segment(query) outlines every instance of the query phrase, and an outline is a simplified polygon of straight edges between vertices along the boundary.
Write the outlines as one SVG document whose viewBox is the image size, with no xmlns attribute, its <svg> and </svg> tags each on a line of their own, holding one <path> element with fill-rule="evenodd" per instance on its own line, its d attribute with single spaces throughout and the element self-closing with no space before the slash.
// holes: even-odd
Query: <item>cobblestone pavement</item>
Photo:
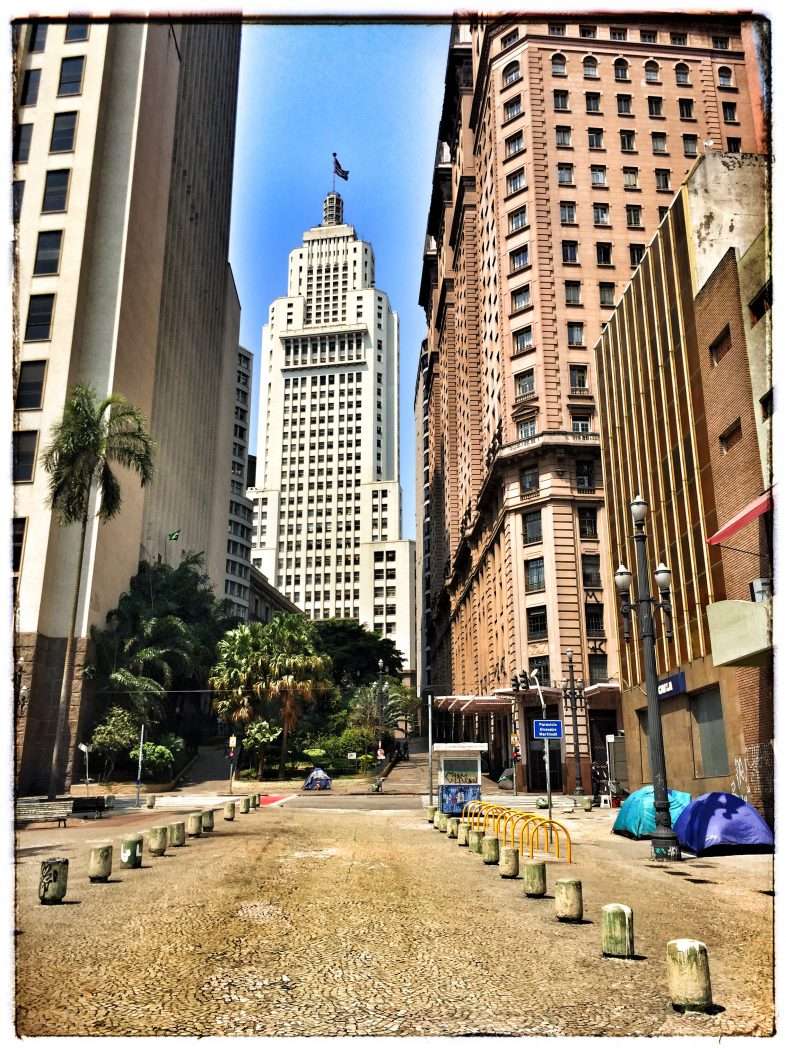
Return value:
<svg viewBox="0 0 786 1048">
<path fill-rule="evenodd" d="M 157 859 L 146 856 L 142 870 L 114 870 L 110 884 L 91 886 L 86 877 L 87 841 L 162 821 L 155 813 L 62 830 L 32 828 L 18 833 L 17 1032 L 23 1035 L 452 1035 L 482 1033 L 525 1035 L 647 1034 L 690 1035 L 768 1034 L 772 1032 L 772 864 L 770 856 L 699 859 L 659 867 L 648 859 L 648 845 L 609 836 L 610 815 L 599 812 L 570 819 L 577 861 L 570 867 L 550 863 L 549 882 L 569 872 L 584 881 L 585 922 L 575 926 L 555 922 L 552 899 L 526 900 L 520 882 L 502 881 L 498 871 L 436 831 L 415 811 L 372 812 L 302 811 L 283 805 L 224 822 L 217 812 L 215 832 Z M 723 1009 L 710 1016 L 674 1014 L 667 999 L 665 941 L 682 936 L 701 938 L 708 945 L 715 1002 Z M 613 900 L 634 907 L 637 952 L 643 959 L 627 962 L 600 958 L 600 907 Z M 46 908 L 37 903 L 40 858 L 61 853 L 71 859 L 67 905 Z"/>
</svg>

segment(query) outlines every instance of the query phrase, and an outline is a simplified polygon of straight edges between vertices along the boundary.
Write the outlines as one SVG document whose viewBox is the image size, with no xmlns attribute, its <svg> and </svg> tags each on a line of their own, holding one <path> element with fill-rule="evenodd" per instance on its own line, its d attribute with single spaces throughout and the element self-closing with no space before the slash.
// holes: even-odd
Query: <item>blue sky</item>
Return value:
<svg viewBox="0 0 786 1048">
<path fill-rule="evenodd" d="M 404 536 L 414 537 L 414 452 L 413 403 L 417 358 L 426 322 L 418 301 L 423 246 L 450 28 L 443 26 L 247 26 L 243 29 L 230 255 L 242 309 L 240 342 L 255 353 L 255 407 L 252 422 L 252 450 L 256 449 L 256 419 L 261 331 L 271 300 L 286 293 L 287 255 L 300 242 L 303 230 L 320 222 L 322 199 L 332 185 L 332 151 L 350 172 L 349 182 L 336 181 L 345 202 L 345 218 L 375 249 L 377 285 L 387 293 L 400 318 L 401 367 L 401 470 Z"/>
</svg>

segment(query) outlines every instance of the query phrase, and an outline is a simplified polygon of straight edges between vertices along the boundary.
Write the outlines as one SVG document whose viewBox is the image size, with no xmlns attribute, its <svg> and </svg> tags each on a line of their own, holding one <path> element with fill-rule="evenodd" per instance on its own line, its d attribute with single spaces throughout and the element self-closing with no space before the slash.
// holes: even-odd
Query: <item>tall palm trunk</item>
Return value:
<svg viewBox="0 0 786 1048">
<path fill-rule="evenodd" d="M 284 779 L 287 753 L 288 727 L 284 722 L 282 733 L 282 740 L 280 757 L 279 772 L 278 776 L 280 780 Z"/>
<path fill-rule="evenodd" d="M 58 708 L 57 723 L 51 762 L 48 798 L 54 799 L 57 792 L 57 778 L 65 741 L 64 737 L 73 680 L 73 667 L 76 624 L 81 586 L 81 580 L 89 515 L 87 508 L 81 523 L 77 576 L 66 648 L 62 681 Z"/>
</svg>

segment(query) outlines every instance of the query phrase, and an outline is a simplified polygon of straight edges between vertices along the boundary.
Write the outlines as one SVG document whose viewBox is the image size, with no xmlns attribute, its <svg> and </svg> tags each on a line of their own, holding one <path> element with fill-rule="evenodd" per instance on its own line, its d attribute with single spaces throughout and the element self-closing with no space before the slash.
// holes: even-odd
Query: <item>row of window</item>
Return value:
<svg viewBox="0 0 786 1048">
<path fill-rule="evenodd" d="M 543 605 L 526 609 L 527 625 L 527 638 L 528 642 L 548 640 L 547 608 Z M 605 637 L 604 617 L 604 604 L 592 602 L 585 604 L 585 629 L 588 637 L 599 639 Z"/>
<path fill-rule="evenodd" d="M 571 417 L 571 433 L 584 435 L 593 433 L 592 427 L 593 415 L 591 411 L 569 409 Z M 517 440 L 527 440 L 540 436 L 537 426 L 537 419 L 533 417 L 517 421 Z"/>
<path fill-rule="evenodd" d="M 515 374 L 514 385 L 516 400 L 526 399 L 535 393 L 535 376 L 534 367 Z M 571 393 L 590 393 L 587 381 L 588 370 L 586 365 L 569 364 L 570 387 Z"/>
<path fill-rule="evenodd" d="M 664 32 L 662 41 L 657 28 L 639 29 L 639 42 L 647 43 L 667 42 L 674 46 L 688 46 L 689 36 L 687 32 L 679 31 L 670 31 L 667 38 Z M 609 30 L 609 40 L 622 42 L 634 38 L 628 36 L 629 31 L 627 27 L 611 26 Z M 596 39 L 599 27 L 594 24 L 579 24 L 579 37 L 583 39 Z M 728 50 L 730 46 L 730 36 L 723 34 L 711 35 L 712 48 L 720 50 Z M 548 35 L 563 37 L 568 33 L 568 23 L 556 22 L 548 24 Z M 518 39 L 518 29 L 502 38 L 503 47 L 509 46 Z"/>
<path fill-rule="evenodd" d="M 528 308 L 532 303 L 531 298 L 530 285 L 526 284 L 511 291 L 511 315 Z M 565 297 L 565 304 L 579 306 L 583 304 L 582 297 L 582 282 L 575 280 L 564 281 Z M 615 303 L 615 290 L 616 286 L 614 282 L 600 282 L 597 284 L 599 295 L 599 306 L 604 307 L 613 307 Z M 516 351 L 524 352 L 533 347 L 532 338 L 532 331 L 530 327 L 528 335 L 526 329 L 520 332 L 521 336 Z"/>
<path fill-rule="evenodd" d="M 523 80 L 520 62 L 515 59 L 504 67 L 501 74 L 503 88 L 509 87 Z M 632 83 L 630 62 L 622 58 L 614 60 L 613 69 L 615 83 Z M 716 69 L 717 87 L 724 90 L 735 89 L 734 72 L 731 66 L 721 66 Z M 644 63 L 644 83 L 662 84 L 660 65 L 652 59 Z M 693 87 L 689 66 L 685 63 L 677 63 L 674 68 L 675 84 L 681 87 Z M 558 53 L 551 56 L 551 75 L 558 78 L 568 77 L 567 57 Z M 582 61 L 583 77 L 589 80 L 601 79 L 598 60 L 593 56 L 588 56 Z"/>
<path fill-rule="evenodd" d="M 545 558 L 540 556 L 525 560 L 525 592 L 529 593 L 545 591 L 546 587 L 545 580 Z M 582 558 L 582 584 L 585 589 L 597 590 L 602 587 L 600 568 L 600 555 L 583 553 Z"/>
<path fill-rule="evenodd" d="M 555 112 L 571 112 L 570 93 L 567 89 L 553 90 L 553 108 Z M 654 119 L 666 118 L 662 96 L 647 96 L 648 116 Z M 633 96 L 628 94 L 617 94 L 617 115 L 622 116 L 633 116 Z M 677 100 L 680 120 L 695 120 L 695 105 L 692 99 L 681 98 Z M 739 124 L 737 105 L 736 102 L 724 101 L 721 108 L 724 124 Z M 601 92 L 585 92 L 585 106 L 588 113 L 601 113 Z M 590 129 L 591 138 L 588 147 L 595 149 L 604 148 L 602 129 Z M 571 146 L 571 141 L 560 141 L 560 131 L 569 138 L 570 129 L 558 128 L 557 146 Z M 636 148 L 632 145 L 621 147 L 625 149 Z M 516 136 L 507 140 L 509 145 Z M 510 151 L 506 155 L 514 155 Z"/>
<path fill-rule="evenodd" d="M 61 62 L 57 93 L 57 98 L 80 95 L 82 91 L 85 63 L 85 56 L 63 58 Z M 24 107 L 31 107 L 37 105 L 40 83 L 41 69 L 29 69 L 24 73 L 20 97 L 20 105 Z"/>
<path fill-rule="evenodd" d="M 48 23 L 40 22 L 32 22 L 28 42 L 28 53 L 41 53 L 45 51 L 48 27 Z M 64 43 L 85 42 L 89 37 L 89 23 L 81 22 L 68 22 L 65 28 Z"/>
<path fill-rule="evenodd" d="M 519 478 L 520 493 L 523 498 L 532 498 L 540 491 L 539 467 L 533 464 L 522 469 Z M 588 491 L 594 491 L 595 485 L 595 462 L 589 459 L 585 460 L 581 459 L 575 462 L 576 485 L 579 490 Z M 583 534 L 581 513 L 594 514 L 596 510 L 589 508 L 579 510 L 579 524 L 581 537 L 588 538 L 597 538 L 596 524 L 592 522 L 591 533 Z M 586 526 L 590 528 L 588 516 Z"/>
<path fill-rule="evenodd" d="M 522 514 L 523 545 L 532 545 L 542 542 L 543 534 L 540 508 Z M 593 507 L 579 507 L 577 511 L 579 538 L 586 540 L 594 540 L 598 539 L 597 518 L 597 509 Z"/>
</svg>

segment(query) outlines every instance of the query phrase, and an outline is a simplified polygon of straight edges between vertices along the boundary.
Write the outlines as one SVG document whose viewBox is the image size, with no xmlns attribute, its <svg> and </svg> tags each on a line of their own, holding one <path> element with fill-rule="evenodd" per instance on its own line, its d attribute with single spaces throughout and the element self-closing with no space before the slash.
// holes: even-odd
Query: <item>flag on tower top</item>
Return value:
<svg viewBox="0 0 786 1048">
<path fill-rule="evenodd" d="M 335 152 L 333 153 L 334 165 L 334 174 L 344 180 L 348 180 L 349 176 L 349 171 L 343 168 L 340 163 Z"/>
</svg>

